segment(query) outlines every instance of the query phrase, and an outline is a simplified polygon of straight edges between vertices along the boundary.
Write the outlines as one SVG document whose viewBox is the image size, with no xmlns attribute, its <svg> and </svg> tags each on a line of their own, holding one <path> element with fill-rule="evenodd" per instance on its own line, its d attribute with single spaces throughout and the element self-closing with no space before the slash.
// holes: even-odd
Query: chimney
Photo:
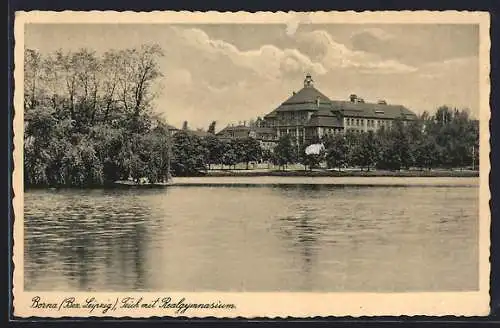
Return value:
<svg viewBox="0 0 500 328">
<path fill-rule="evenodd" d="M 246 121 L 243 121 L 243 126 L 247 127 L 246 126 Z"/>
<path fill-rule="evenodd" d="M 355 103 L 357 99 L 357 95 L 355 94 L 351 94 L 350 97 L 350 101 L 353 103 Z"/>
<path fill-rule="evenodd" d="M 292 93 L 292 96 L 296 95 L 296 92 L 294 90 Z"/>
<path fill-rule="evenodd" d="M 365 102 L 363 98 L 357 98 L 357 102 L 362 103 L 364 103 Z"/>
</svg>

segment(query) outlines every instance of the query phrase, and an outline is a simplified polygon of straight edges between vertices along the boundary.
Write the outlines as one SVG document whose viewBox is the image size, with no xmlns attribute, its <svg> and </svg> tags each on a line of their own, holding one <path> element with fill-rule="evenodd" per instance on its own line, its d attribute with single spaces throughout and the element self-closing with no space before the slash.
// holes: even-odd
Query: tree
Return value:
<svg viewBox="0 0 500 328">
<path fill-rule="evenodd" d="M 235 143 L 232 141 L 230 142 L 224 142 L 223 145 L 222 164 L 224 165 L 228 165 L 229 167 L 235 165 L 237 162 L 237 156 L 236 152 L 234 148 Z"/>
<path fill-rule="evenodd" d="M 376 166 L 378 169 L 399 170 L 401 167 L 401 162 L 400 153 L 398 152 L 395 137 L 394 139 L 395 134 L 391 133 L 389 129 L 382 128 L 377 131 L 376 135 L 379 145 L 379 154 L 377 160 Z"/>
<path fill-rule="evenodd" d="M 212 121 L 209 126 L 208 130 L 206 131 L 210 134 L 215 134 L 216 122 L 217 121 Z"/>
<path fill-rule="evenodd" d="M 347 165 L 354 167 L 355 166 L 359 166 L 361 163 L 361 139 L 360 135 L 352 131 L 347 131 L 345 135 L 345 141 L 347 146 L 347 150 L 346 159 Z"/>
<path fill-rule="evenodd" d="M 263 150 L 262 148 L 262 161 L 267 162 L 268 164 L 268 169 L 270 163 L 273 159 L 273 152 L 272 150 L 268 148 L 264 148 Z"/>
<path fill-rule="evenodd" d="M 38 105 L 38 101 L 40 100 L 42 87 L 40 82 L 42 78 L 43 63 L 42 57 L 38 51 L 30 49 L 26 49 L 24 55 L 24 101 L 25 109 L 31 109 Z"/>
<path fill-rule="evenodd" d="M 259 142 L 253 138 L 245 138 L 238 141 L 241 157 L 240 155 L 240 160 L 246 164 L 246 169 L 249 170 L 249 162 L 261 160 L 260 159 L 262 155 L 262 150 Z"/>
<path fill-rule="evenodd" d="M 207 150 L 201 139 L 194 135 L 187 133 L 184 131 L 180 131 L 173 136 L 172 157 L 172 169 L 175 175 L 183 176 L 188 175 L 197 174 L 201 171 L 206 169 Z"/>
<path fill-rule="evenodd" d="M 224 150 L 224 144 L 214 135 L 209 135 L 205 137 L 205 145 L 206 143 L 208 157 L 206 161 L 209 165 L 209 169 L 211 168 L 211 164 L 218 164 L 222 163 L 222 157 Z"/>
<path fill-rule="evenodd" d="M 296 148 L 293 143 L 290 135 L 287 134 L 279 138 L 278 143 L 274 149 L 274 162 L 285 170 L 287 165 L 295 162 L 296 156 Z"/>
<path fill-rule="evenodd" d="M 439 152 L 437 146 L 436 142 L 433 136 L 425 135 L 413 146 L 414 150 L 413 149 L 414 155 L 415 165 L 420 168 L 426 168 L 430 170 L 431 168 L 435 167 L 438 163 Z"/>
<path fill-rule="evenodd" d="M 348 149 L 346 139 L 343 135 L 337 135 L 327 137 L 325 140 L 325 144 L 326 152 L 325 157 L 328 168 L 338 168 L 339 170 L 346 165 L 347 161 L 347 157 Z"/>
<path fill-rule="evenodd" d="M 378 142 L 375 138 L 374 134 L 371 130 L 367 132 L 359 135 L 360 142 L 358 145 L 357 150 L 360 152 L 357 155 L 358 164 L 363 168 L 366 168 L 369 172 L 371 167 L 372 167 L 376 164 L 376 160 L 379 150 Z"/>
<path fill-rule="evenodd" d="M 236 164 L 239 163 L 245 162 L 246 158 L 246 154 L 247 150 L 246 151 L 246 146 L 243 139 L 232 139 L 230 142 L 232 150 L 233 150 L 235 156 L 235 160 L 234 167 L 236 170 Z"/>
<path fill-rule="evenodd" d="M 152 182 L 163 179 L 165 171 L 166 151 L 169 145 L 169 132 L 152 125 L 154 118 L 152 101 L 156 95 L 155 88 L 162 75 L 159 69 L 158 60 L 163 54 L 159 46 L 145 46 L 118 51 L 110 51 L 101 56 L 88 49 L 69 52 L 58 51 L 43 55 L 29 48 L 25 52 L 25 185 L 55 185 L 76 186 L 101 185 L 121 179 L 146 177 Z"/>
</svg>

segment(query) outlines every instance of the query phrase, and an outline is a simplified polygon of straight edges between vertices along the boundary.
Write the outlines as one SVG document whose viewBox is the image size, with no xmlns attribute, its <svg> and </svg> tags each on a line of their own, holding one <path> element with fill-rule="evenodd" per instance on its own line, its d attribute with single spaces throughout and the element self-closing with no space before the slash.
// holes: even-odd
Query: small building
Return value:
<svg viewBox="0 0 500 328">
<path fill-rule="evenodd" d="M 228 141 L 234 139 L 240 139 L 253 138 L 259 141 L 263 149 L 272 149 L 275 145 L 277 141 L 277 137 L 274 130 L 270 127 L 258 126 L 258 124 L 254 126 L 249 126 L 244 123 L 243 124 L 233 125 L 230 124 L 216 134 L 217 137 L 221 140 Z"/>
</svg>

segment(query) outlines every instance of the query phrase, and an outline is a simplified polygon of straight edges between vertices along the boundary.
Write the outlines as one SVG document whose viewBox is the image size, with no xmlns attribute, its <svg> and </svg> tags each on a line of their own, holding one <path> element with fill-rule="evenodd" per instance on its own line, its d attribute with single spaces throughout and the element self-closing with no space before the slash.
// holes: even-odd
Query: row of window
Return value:
<svg viewBox="0 0 500 328">
<path fill-rule="evenodd" d="M 351 129 L 347 129 L 347 131 L 355 133 L 362 133 L 365 131 L 361 129 L 357 129 L 349 128 Z"/>
<path fill-rule="evenodd" d="M 279 127 L 280 123 L 283 125 L 288 125 L 285 123 L 290 123 L 289 125 L 296 125 L 296 123 L 302 124 L 307 118 L 307 113 L 300 113 L 289 112 L 281 114 L 284 116 L 281 116 L 279 122 L 275 119 L 271 119 L 263 126 L 274 127 Z M 392 120 L 384 120 L 356 118 L 346 118 L 346 126 L 357 126 L 361 127 L 365 126 L 365 122 L 368 128 L 388 127 L 392 126 Z"/>
<path fill-rule="evenodd" d="M 279 114 L 280 121 L 281 120 L 305 120 L 309 117 L 308 116 L 307 112 L 296 112 L 290 111 L 292 112 L 283 112 Z"/>
<path fill-rule="evenodd" d="M 324 128 L 323 130 L 324 134 L 333 134 L 342 133 L 342 130 L 341 129 L 331 128 Z"/>
<path fill-rule="evenodd" d="M 362 126 L 366 123 L 367 127 L 379 127 L 384 126 L 389 127 L 392 123 L 391 121 L 387 120 L 364 119 L 354 118 L 347 118 L 346 121 L 346 125 L 349 126 Z"/>
</svg>

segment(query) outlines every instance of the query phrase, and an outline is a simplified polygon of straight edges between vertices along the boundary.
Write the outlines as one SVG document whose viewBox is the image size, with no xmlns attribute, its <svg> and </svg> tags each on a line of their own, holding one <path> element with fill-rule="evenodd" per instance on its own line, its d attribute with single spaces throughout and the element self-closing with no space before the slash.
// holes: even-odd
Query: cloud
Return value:
<svg viewBox="0 0 500 328">
<path fill-rule="evenodd" d="M 468 57 L 456 58 L 440 61 L 428 63 L 420 67 L 419 72 L 419 77 L 430 78 L 449 78 L 452 76 L 459 77 L 462 79 L 466 79 L 478 74 L 479 65 L 479 61 L 478 57 L 472 56 Z"/>
<path fill-rule="evenodd" d="M 272 44 L 263 45 L 259 48 L 246 51 L 242 51 L 232 44 L 222 40 L 211 39 L 204 31 L 196 28 L 183 29 L 174 27 L 175 34 L 185 46 L 191 48 L 189 51 L 194 51 L 200 56 L 204 57 L 208 60 L 215 61 L 220 60 L 227 61 L 237 68 L 249 70 L 263 78 L 270 79 L 277 79 L 281 78 L 283 73 L 288 73 L 291 71 L 302 73 L 308 71 L 319 75 L 327 73 L 325 67 L 320 63 L 314 62 L 307 56 L 296 49 L 281 49 Z"/>
<path fill-rule="evenodd" d="M 328 70 L 349 69 L 358 69 L 361 73 L 368 74 L 390 74 L 411 73 L 416 71 L 416 68 L 394 60 L 386 60 L 375 54 L 362 51 L 352 50 L 345 45 L 334 41 L 330 34 L 323 30 L 316 30 L 311 32 L 304 32 L 297 36 L 298 42 L 308 49 L 308 55 L 322 63 Z"/>
<path fill-rule="evenodd" d="M 301 87 L 304 73 L 309 72 L 313 74 L 318 88 L 333 99 L 344 99 L 351 93 L 355 92 L 373 100 L 381 97 L 393 103 L 400 103 L 415 109 L 420 108 L 428 109 L 448 101 L 474 108 L 476 100 L 473 92 L 462 92 L 477 80 L 473 58 L 439 61 L 415 67 L 396 60 L 365 51 L 354 50 L 347 45 L 335 41 L 329 33 L 323 30 L 297 31 L 289 41 L 296 41 L 285 46 L 268 43 L 244 50 L 225 40 L 214 38 L 201 29 L 173 27 L 166 35 L 165 47 L 167 51 L 165 59 L 166 85 L 165 94 L 160 101 L 171 124 L 180 125 L 186 119 L 192 127 L 205 127 L 213 120 L 217 120 L 219 128 L 228 123 L 247 119 L 268 113 Z M 370 31 L 382 40 L 392 36 Z M 402 88 L 393 88 L 399 83 Z"/>
<path fill-rule="evenodd" d="M 471 24 L 453 25 L 455 24 L 440 24 L 436 25 L 420 24 L 405 27 L 393 25 L 392 26 L 386 25 L 382 28 L 372 28 L 364 29 L 351 35 L 350 40 L 353 49 L 379 55 L 383 58 L 397 60 L 413 66 L 419 66 L 423 64 L 457 58 L 473 56 L 478 54 L 479 45 L 478 28 Z"/>
<path fill-rule="evenodd" d="M 169 71 L 168 74 L 170 78 L 170 80 L 174 82 L 176 85 L 187 86 L 192 84 L 192 76 L 188 69 L 178 68 L 180 69 L 174 69 Z"/>
<path fill-rule="evenodd" d="M 301 14 L 296 14 L 287 22 L 286 27 L 286 34 L 289 36 L 293 36 L 296 32 L 299 26 L 299 24 L 307 23 L 311 23 L 311 20 L 309 16 Z"/>
<path fill-rule="evenodd" d="M 367 28 L 356 34 L 355 33 L 354 37 L 367 36 L 374 38 L 381 41 L 385 41 L 389 40 L 394 39 L 394 35 L 388 32 L 381 28 Z"/>
<path fill-rule="evenodd" d="M 368 28 L 356 33 L 351 36 L 351 42 L 354 49 L 362 51 L 385 54 L 386 49 L 391 49 L 398 43 L 395 37 L 391 34 L 384 30 L 380 28 Z"/>
<path fill-rule="evenodd" d="M 365 37 L 370 36 L 373 48 L 359 48 L 352 44 L 353 25 L 331 24 L 322 28 L 309 24 L 298 15 L 289 15 L 289 32 L 296 32 L 288 37 L 283 25 L 271 25 L 255 28 L 255 24 L 195 26 L 156 24 L 127 25 L 119 24 L 83 24 L 57 25 L 37 24 L 26 30 L 26 45 L 47 52 L 59 49 L 76 50 L 82 47 L 89 47 L 101 53 L 107 50 L 139 46 L 146 42 L 158 42 L 166 52 L 160 63 L 164 77 L 160 86 L 161 94 L 155 102 L 156 110 L 165 114 L 170 124 L 180 127 L 185 119 L 192 128 L 207 128 L 211 120 L 217 120 L 218 129 L 229 123 L 252 118 L 268 113 L 301 88 L 305 71 L 311 71 L 316 87 L 332 99 L 347 99 L 352 92 L 372 101 L 382 98 L 393 104 L 402 104 L 412 109 L 432 110 L 445 103 L 460 107 L 467 107 L 477 114 L 479 100 L 478 28 L 466 24 L 458 25 L 425 24 L 389 26 L 384 24 L 382 29 L 368 29 L 363 31 Z"/>
</svg>

